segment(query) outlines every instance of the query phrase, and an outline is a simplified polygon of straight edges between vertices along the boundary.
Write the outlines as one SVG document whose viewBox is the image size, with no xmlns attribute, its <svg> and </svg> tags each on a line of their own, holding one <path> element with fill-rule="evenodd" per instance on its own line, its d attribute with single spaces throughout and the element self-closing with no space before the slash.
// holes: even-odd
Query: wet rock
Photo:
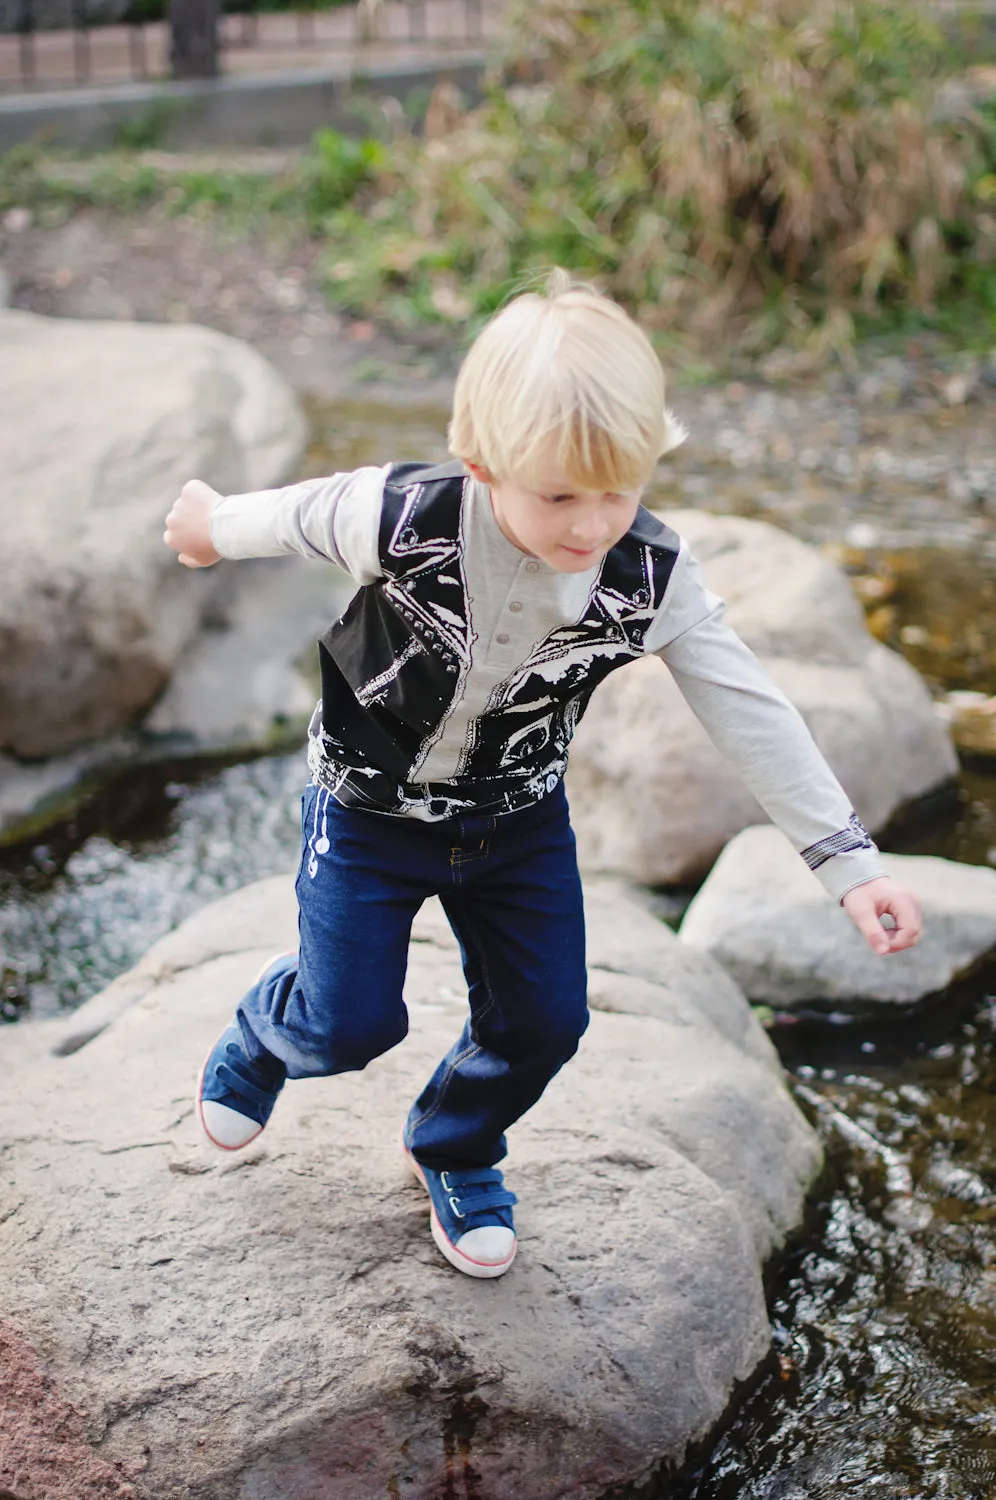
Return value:
<svg viewBox="0 0 996 1500">
<path fill-rule="evenodd" d="M 912 667 L 869 635 L 859 602 L 844 575 L 820 552 L 763 523 L 681 510 L 665 518 L 688 539 L 702 564 L 708 585 L 728 600 L 728 619 L 802 713 L 820 747 L 869 829 L 880 829 L 896 810 L 955 776 L 958 764 L 946 729 L 937 719 L 928 691 Z M 649 658 L 612 674 L 596 693 L 574 739 L 568 783 L 580 857 L 587 868 L 620 871 L 648 884 L 688 884 L 702 878 L 726 843 L 743 828 L 764 820 L 764 814 L 733 768 L 715 750 L 660 660 Z"/>
<path fill-rule="evenodd" d="M 0 432 L 7 478 L 0 511 L 5 543 L 0 594 L 0 749 L 23 760 L 57 755 L 130 726 L 162 690 L 182 650 L 195 635 L 219 585 L 217 572 L 191 573 L 181 568 L 162 542 L 163 516 L 183 480 L 199 474 L 226 492 L 267 487 L 285 477 L 301 456 L 305 433 L 303 417 L 289 386 L 251 349 L 205 328 L 68 322 L 9 310 L 0 314 Z"/>
<path fill-rule="evenodd" d="M 780 834 L 771 827 L 751 827 L 740 834 L 724 852 L 685 915 L 679 934 L 682 944 L 715 957 L 752 1000 L 783 1008 L 816 1004 L 846 1009 L 849 1005 L 903 1005 L 939 993 L 986 956 L 996 952 L 996 870 L 931 857 L 884 855 L 887 873 L 920 896 L 924 917 L 923 938 L 916 948 L 884 958 L 873 954 L 842 909 L 829 902 L 818 882 Z"/>
<path fill-rule="evenodd" d="M 23 841 L 68 816 L 87 799 L 94 789 L 136 758 L 138 746 L 134 737 L 116 736 L 97 745 L 81 747 L 67 755 L 32 764 L 24 764 L 0 753 L 0 847 Z"/>
<path fill-rule="evenodd" d="M 281 878 L 224 899 L 159 945 L 155 961 L 134 971 L 129 1006 L 72 1055 L 37 1059 L 5 1080 L 0 1106 L 5 1171 L 0 1186 L 0 1310 L 44 1356 L 46 1373 L 86 1419 L 95 1460 L 140 1474 L 143 1500 L 322 1497 L 431 1499 L 466 1489 L 495 1500 L 594 1500 L 610 1486 L 644 1478 L 658 1459 L 676 1459 L 719 1421 L 736 1381 L 747 1378 L 769 1346 L 760 1265 L 797 1222 L 820 1157 L 814 1136 L 787 1095 L 773 1051 L 736 987 L 707 955 L 691 955 L 619 886 L 588 889 L 595 1016 L 580 1053 L 510 1136 L 509 1178 L 519 1195 L 520 1259 L 500 1282 L 475 1283 L 446 1266 L 428 1236 L 425 1196 L 403 1170 L 396 1139 L 406 1107 L 462 1024 L 465 992 L 454 942 L 434 902 L 417 922 L 406 989 L 413 1027 L 405 1043 L 361 1074 L 289 1085 L 261 1145 L 229 1159 L 199 1141 L 189 1100 L 197 1065 L 263 958 L 294 940 L 291 880 Z"/>
</svg>

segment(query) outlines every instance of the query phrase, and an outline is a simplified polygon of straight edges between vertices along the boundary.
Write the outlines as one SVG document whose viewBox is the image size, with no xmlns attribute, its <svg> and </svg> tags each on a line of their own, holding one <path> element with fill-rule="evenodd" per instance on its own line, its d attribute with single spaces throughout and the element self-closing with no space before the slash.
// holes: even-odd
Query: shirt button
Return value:
<svg viewBox="0 0 996 1500">
<path fill-rule="evenodd" d="M 539 571 L 539 564 L 533 560 L 526 563 L 526 571 L 529 573 L 534 574 Z"/>
<path fill-rule="evenodd" d="M 505 645 L 509 643 L 509 636 L 505 633 L 499 633 L 496 637 L 496 642 L 501 645 Z"/>
<path fill-rule="evenodd" d="M 517 613 L 521 611 L 523 605 L 518 601 L 512 601 L 509 605 L 510 612 Z"/>
</svg>

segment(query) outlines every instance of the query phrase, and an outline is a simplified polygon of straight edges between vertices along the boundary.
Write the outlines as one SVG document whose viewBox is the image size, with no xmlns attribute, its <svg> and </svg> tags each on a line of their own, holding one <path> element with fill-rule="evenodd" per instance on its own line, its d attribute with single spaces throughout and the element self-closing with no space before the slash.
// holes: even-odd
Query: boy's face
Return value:
<svg viewBox="0 0 996 1500">
<path fill-rule="evenodd" d="M 475 478 L 489 486 L 493 513 L 505 537 L 521 550 L 561 573 L 578 573 L 592 569 L 632 526 L 644 487 L 620 493 L 581 490 L 554 464 L 543 465 L 535 482 L 528 483 L 511 478 L 495 480 L 476 465 L 467 465 Z"/>
</svg>

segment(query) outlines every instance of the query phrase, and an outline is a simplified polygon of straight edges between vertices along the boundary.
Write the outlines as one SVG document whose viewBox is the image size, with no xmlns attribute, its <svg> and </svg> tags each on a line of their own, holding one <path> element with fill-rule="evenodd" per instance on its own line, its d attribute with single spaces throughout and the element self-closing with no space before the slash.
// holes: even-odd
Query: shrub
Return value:
<svg viewBox="0 0 996 1500">
<path fill-rule="evenodd" d="M 944 295 L 994 287 L 996 193 L 983 188 L 994 157 L 992 121 L 969 108 L 953 119 L 939 117 L 938 90 L 954 65 L 941 34 L 916 6 L 891 0 L 619 0 L 611 6 L 583 0 L 517 0 L 504 69 L 529 82 L 493 88 L 483 106 L 423 140 L 398 143 L 376 177 L 370 215 L 352 225 L 364 242 L 350 258 L 362 272 L 334 276 L 335 296 L 410 320 L 414 310 L 444 318 L 489 311 L 507 287 L 553 262 L 597 278 L 651 326 L 709 344 L 720 339 L 755 348 L 789 334 L 823 345 L 849 336 L 851 314 L 903 308 L 929 314 Z"/>
</svg>

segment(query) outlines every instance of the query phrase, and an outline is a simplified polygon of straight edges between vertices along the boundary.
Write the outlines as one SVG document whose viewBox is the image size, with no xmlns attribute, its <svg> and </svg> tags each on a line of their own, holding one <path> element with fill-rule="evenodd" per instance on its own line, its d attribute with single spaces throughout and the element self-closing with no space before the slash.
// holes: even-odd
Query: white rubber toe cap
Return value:
<svg viewBox="0 0 996 1500">
<path fill-rule="evenodd" d="M 452 1247 L 452 1255 L 446 1255 L 452 1263 L 467 1274 L 481 1278 L 488 1278 L 500 1275 L 511 1266 L 516 1250 L 516 1236 L 513 1230 L 500 1226 L 485 1226 L 466 1232 Z"/>
<path fill-rule="evenodd" d="M 206 1134 L 211 1142 L 222 1149 L 235 1150 L 245 1146 L 261 1133 L 262 1128 L 257 1122 L 238 1112 L 216 1102 L 203 1100 L 199 1102 L 201 1121 Z"/>
<path fill-rule="evenodd" d="M 469 1231 L 456 1242 L 456 1247 L 459 1252 L 476 1262 L 489 1265 L 504 1264 L 510 1260 L 515 1251 L 516 1237 L 514 1231 L 502 1226 L 486 1226 Z"/>
</svg>

